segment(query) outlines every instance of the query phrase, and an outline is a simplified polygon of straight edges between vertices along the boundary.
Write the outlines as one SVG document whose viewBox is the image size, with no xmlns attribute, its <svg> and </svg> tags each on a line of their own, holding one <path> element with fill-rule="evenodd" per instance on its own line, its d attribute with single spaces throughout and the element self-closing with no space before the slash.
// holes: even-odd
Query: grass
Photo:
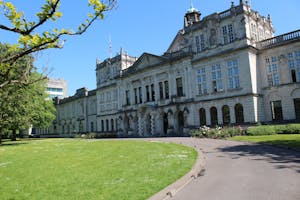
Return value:
<svg viewBox="0 0 300 200">
<path fill-rule="evenodd" d="M 22 141 L 14 143 L 4 143 L 0 148 L 0 192 L 2 200 L 22 199 L 41 200 L 50 200 L 54 199 L 63 200 L 72 199 L 123 200 L 137 200 L 146 199 L 181 177 L 189 171 L 193 165 L 197 156 L 197 152 L 191 148 L 175 144 L 168 143 L 136 141 L 102 140 L 58 139 L 49 139 L 45 140 L 34 140 Z"/>
<path fill-rule="evenodd" d="M 283 146 L 292 148 L 300 150 L 300 134 L 276 134 L 274 135 L 255 136 L 236 136 L 232 138 L 231 139 L 231 140 L 242 141 L 246 141 L 260 143 L 267 143 L 267 144 Z"/>
</svg>

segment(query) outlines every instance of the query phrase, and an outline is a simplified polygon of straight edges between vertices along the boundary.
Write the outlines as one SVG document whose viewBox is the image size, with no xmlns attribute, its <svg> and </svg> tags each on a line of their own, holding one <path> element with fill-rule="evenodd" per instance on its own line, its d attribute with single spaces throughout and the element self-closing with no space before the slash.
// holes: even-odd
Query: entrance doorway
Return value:
<svg viewBox="0 0 300 200">
<path fill-rule="evenodd" d="M 167 135 L 168 125 L 169 127 L 168 118 L 168 114 L 167 113 L 163 113 L 163 134 L 166 135 Z"/>
<path fill-rule="evenodd" d="M 300 121 L 300 99 L 298 98 L 296 99 L 294 99 L 295 114 L 297 122 L 298 121 Z"/>
<path fill-rule="evenodd" d="M 183 135 L 184 121 L 184 115 L 183 111 L 179 111 L 178 114 L 178 132 L 179 136 L 182 136 Z"/>
</svg>

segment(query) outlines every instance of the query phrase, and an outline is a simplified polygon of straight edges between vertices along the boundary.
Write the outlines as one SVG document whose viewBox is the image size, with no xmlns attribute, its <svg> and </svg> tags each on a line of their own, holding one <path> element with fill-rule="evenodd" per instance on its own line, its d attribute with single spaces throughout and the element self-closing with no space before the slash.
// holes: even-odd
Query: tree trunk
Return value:
<svg viewBox="0 0 300 200">
<path fill-rule="evenodd" d="M 16 141 L 16 130 L 14 129 L 12 134 L 11 141 Z"/>
<path fill-rule="evenodd" d="M 2 143 L 2 130 L 0 130 L 0 146 Z"/>
</svg>

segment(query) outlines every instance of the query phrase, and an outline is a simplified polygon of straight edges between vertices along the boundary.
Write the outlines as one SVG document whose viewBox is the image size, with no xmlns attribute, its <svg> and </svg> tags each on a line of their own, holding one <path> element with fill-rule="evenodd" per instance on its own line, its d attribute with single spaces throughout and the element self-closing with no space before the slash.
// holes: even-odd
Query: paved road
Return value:
<svg viewBox="0 0 300 200">
<path fill-rule="evenodd" d="M 192 181 L 175 195 L 171 200 L 250 200 L 300 200 L 300 152 L 280 148 L 266 145 L 245 143 L 232 141 L 186 138 L 166 138 L 157 140 L 170 141 L 200 148 L 206 157 L 205 175 Z"/>
</svg>

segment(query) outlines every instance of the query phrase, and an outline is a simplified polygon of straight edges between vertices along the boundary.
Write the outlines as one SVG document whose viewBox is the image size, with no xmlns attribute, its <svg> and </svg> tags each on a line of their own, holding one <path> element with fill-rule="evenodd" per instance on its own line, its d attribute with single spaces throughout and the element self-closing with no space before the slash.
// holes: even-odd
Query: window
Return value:
<svg viewBox="0 0 300 200">
<path fill-rule="evenodd" d="M 228 72 L 229 89 L 240 88 L 239 71 L 238 64 L 237 60 L 231 60 L 227 62 Z"/>
<path fill-rule="evenodd" d="M 258 41 L 257 30 L 257 26 L 255 24 L 251 23 L 251 29 L 252 39 L 256 41 Z"/>
<path fill-rule="evenodd" d="M 294 99 L 294 105 L 296 120 L 299 121 L 300 121 L 300 99 L 299 98 L 295 98 L 297 99 Z"/>
<path fill-rule="evenodd" d="M 233 26 L 234 25 L 230 24 L 226 26 L 224 26 L 223 25 L 222 30 L 223 36 L 224 44 L 232 43 L 234 40 Z"/>
<path fill-rule="evenodd" d="M 155 91 L 154 84 L 151 84 L 151 100 L 154 101 L 155 101 Z"/>
<path fill-rule="evenodd" d="M 213 126 L 213 127 L 217 125 L 218 123 L 218 117 L 217 108 L 216 107 L 212 107 L 210 108 L 211 122 L 211 126 Z"/>
<path fill-rule="evenodd" d="M 272 101 L 271 104 L 272 120 L 274 121 L 278 121 L 283 120 L 282 107 L 281 101 Z"/>
<path fill-rule="evenodd" d="M 290 69 L 291 77 L 291 81 L 294 82 L 299 82 L 300 80 L 300 51 L 297 51 L 293 53 L 288 53 L 288 64 Z"/>
<path fill-rule="evenodd" d="M 205 46 L 204 36 L 202 33 L 200 36 L 196 36 L 195 38 L 196 42 L 196 48 L 198 53 L 204 50 Z"/>
<path fill-rule="evenodd" d="M 106 131 L 109 131 L 109 121 L 110 120 L 106 119 Z"/>
<path fill-rule="evenodd" d="M 212 75 L 212 81 L 213 91 L 216 92 L 221 91 L 223 90 L 222 75 L 221 68 L 220 64 L 215 64 L 217 65 L 213 65 L 211 69 Z"/>
<path fill-rule="evenodd" d="M 206 124 L 206 112 L 204 108 L 201 108 L 199 111 L 200 126 L 205 126 Z"/>
<path fill-rule="evenodd" d="M 198 69 L 197 72 L 197 77 L 198 93 L 199 95 L 203 94 L 207 94 L 207 90 L 206 75 L 206 69 L 204 68 L 200 68 L 202 69 Z"/>
<path fill-rule="evenodd" d="M 164 95 L 163 90 L 163 83 L 161 82 L 159 82 L 159 89 L 160 99 L 163 99 L 164 97 L 164 96 L 163 93 Z"/>
<path fill-rule="evenodd" d="M 201 51 L 200 42 L 199 36 L 196 36 L 195 39 L 196 43 L 196 47 L 198 53 L 199 52 Z"/>
<path fill-rule="evenodd" d="M 279 78 L 277 62 L 277 57 L 272 57 L 271 59 L 271 63 L 269 58 L 266 59 L 266 64 L 267 76 L 268 86 L 275 86 L 279 85 Z"/>
<path fill-rule="evenodd" d="M 128 90 L 126 90 L 126 105 L 130 105 L 130 91 Z"/>
<path fill-rule="evenodd" d="M 134 92 L 135 100 L 135 104 L 139 103 L 138 102 L 137 89 L 138 88 L 134 88 Z"/>
<path fill-rule="evenodd" d="M 111 119 L 111 131 L 114 131 L 114 121 L 115 120 Z"/>
<path fill-rule="evenodd" d="M 168 81 L 166 81 L 164 82 L 165 90 L 165 98 L 168 99 L 169 99 L 169 86 Z"/>
<path fill-rule="evenodd" d="M 142 103 L 142 88 L 140 87 L 138 88 L 139 94 L 139 103 Z"/>
<path fill-rule="evenodd" d="M 177 93 L 177 96 L 183 96 L 183 87 L 182 78 L 180 77 L 181 78 L 176 78 Z"/>
<path fill-rule="evenodd" d="M 94 130 L 94 123 L 92 121 L 90 125 L 91 126 L 90 131 L 93 132 Z"/>
<path fill-rule="evenodd" d="M 151 101 L 150 100 L 150 95 L 149 86 L 147 84 L 146 88 L 146 92 L 147 102 Z"/>
<path fill-rule="evenodd" d="M 235 107 L 235 114 L 236 122 L 237 124 L 244 123 L 244 120 L 243 107 L 241 104 L 236 104 Z"/>
<path fill-rule="evenodd" d="M 222 107 L 222 111 L 223 123 L 225 125 L 229 125 L 230 123 L 230 111 L 229 106 L 225 105 Z"/>
<path fill-rule="evenodd" d="M 104 120 L 101 120 L 101 129 L 103 133 L 104 131 Z"/>
</svg>

